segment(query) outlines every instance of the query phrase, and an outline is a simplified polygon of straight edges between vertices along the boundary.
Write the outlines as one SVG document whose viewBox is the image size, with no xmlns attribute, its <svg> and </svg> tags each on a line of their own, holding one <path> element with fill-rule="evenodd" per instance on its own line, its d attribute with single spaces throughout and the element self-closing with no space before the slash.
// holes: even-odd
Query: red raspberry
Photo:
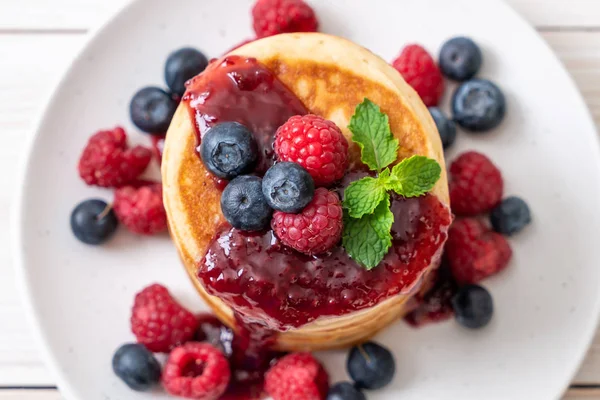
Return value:
<svg viewBox="0 0 600 400">
<path fill-rule="evenodd" d="M 165 231 L 167 228 L 167 221 L 166 212 L 163 205 L 162 194 L 162 185 L 159 183 L 154 183 L 150 185 L 138 187 L 128 186 L 116 190 L 114 199 L 113 208 L 119 221 L 125 225 L 129 230 L 135 233 L 145 235 L 151 235 Z"/>
<path fill-rule="evenodd" d="M 288 161 L 300 164 L 309 172 L 317 186 L 326 186 L 343 177 L 348 165 L 348 143 L 341 131 L 334 123 L 315 115 L 307 115 L 303 116 L 293 116 L 277 130 L 274 148 L 280 161 Z"/>
<path fill-rule="evenodd" d="M 168 352 L 172 349 L 192 339 L 195 335 L 198 324 L 197 318 L 173 299 L 168 290 L 160 284 L 154 284 L 144 289 L 136 295 L 130 320 L 132 330 L 138 342 L 145 345 L 148 349 L 154 352 Z"/>
<path fill-rule="evenodd" d="M 257 0 L 252 10 L 253 26 L 257 37 L 261 38 L 282 33 L 305 32 L 316 32 L 318 28 L 318 21 L 312 8 L 302 0 Z"/>
<path fill-rule="evenodd" d="M 451 209 L 455 214 L 468 216 L 475 215 L 489 211 L 500 203 L 503 195 L 503 181 L 501 173 L 497 168 L 485 155 L 472 151 L 461 154 L 451 165 L 449 171 L 449 185 Z"/>
<path fill-rule="evenodd" d="M 298 251 L 309 255 L 322 253 L 330 249 L 338 243 L 341 238 L 343 226 L 342 220 L 343 214 L 341 204 L 337 194 L 324 188 L 318 188 L 315 192 L 312 200 L 299 214 L 294 214 L 277 211 L 273 214 L 271 225 L 278 238 L 286 245 Z"/>
<path fill-rule="evenodd" d="M 506 268 L 512 256 L 512 251 L 508 242 L 503 236 L 491 230 L 480 220 L 473 218 L 465 218 L 454 222 L 450 229 L 445 249 L 447 259 L 455 279 L 461 284 L 476 283 L 489 276 L 496 274 Z"/>
<path fill-rule="evenodd" d="M 231 377 L 229 363 L 221 352 L 209 344 L 205 343 L 189 342 L 180 347 L 175 348 L 170 354 L 162 374 L 162 383 L 168 393 L 175 396 L 200 400 L 216 400 L 225 393 Z"/>
<path fill-rule="evenodd" d="M 436 63 L 429 53 L 421 46 L 414 44 L 405 47 L 397 58 L 392 63 L 393 67 L 398 70 L 405 80 L 419 95 L 426 106 L 436 106 L 440 100 L 444 91 L 444 82 L 443 77 Z"/>
<path fill-rule="evenodd" d="M 120 187 L 130 183 L 143 173 L 151 160 L 152 154 L 150 150 L 141 146 L 137 146 L 127 149 L 127 137 L 125 132 L 122 128 L 118 127 L 111 131 L 99 131 L 90 138 L 79 160 L 78 169 L 81 178 L 89 185 L 95 185 L 105 187 Z"/>
<path fill-rule="evenodd" d="M 272 396 L 274 400 L 325 400 L 329 387 L 329 378 L 327 373 L 321 364 L 309 353 L 293 353 L 282 358 L 265 374 L 265 388 L 268 394 Z"/>
</svg>

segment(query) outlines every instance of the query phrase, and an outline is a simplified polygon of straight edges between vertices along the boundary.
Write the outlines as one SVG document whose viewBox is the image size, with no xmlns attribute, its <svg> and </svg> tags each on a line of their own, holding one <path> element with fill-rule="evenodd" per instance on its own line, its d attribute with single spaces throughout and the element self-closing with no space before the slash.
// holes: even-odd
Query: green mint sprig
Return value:
<svg viewBox="0 0 600 400">
<path fill-rule="evenodd" d="M 367 98 L 357 107 L 348 127 L 353 134 L 352 139 L 361 149 L 361 160 L 372 170 L 378 173 L 376 177 L 366 177 L 351 183 L 344 191 L 344 221 L 343 246 L 352 258 L 369 270 L 377 266 L 385 256 L 392 244 L 391 228 L 395 218 L 390 210 L 390 190 L 404 197 L 417 197 L 430 191 L 441 176 L 441 167 L 435 160 L 422 156 L 412 156 L 401 161 L 391 169 L 387 167 L 398 159 L 398 143 L 391 132 L 388 116 L 380 111 L 379 107 Z"/>
</svg>

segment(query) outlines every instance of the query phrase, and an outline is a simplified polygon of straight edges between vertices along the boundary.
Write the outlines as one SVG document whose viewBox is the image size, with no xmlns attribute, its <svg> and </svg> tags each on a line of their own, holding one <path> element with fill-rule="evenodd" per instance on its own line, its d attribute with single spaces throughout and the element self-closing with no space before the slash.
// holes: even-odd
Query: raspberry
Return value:
<svg viewBox="0 0 600 400">
<path fill-rule="evenodd" d="M 150 150 L 141 146 L 136 146 L 132 148 L 127 148 L 127 137 L 123 128 L 118 127 L 110 131 L 99 131 L 90 138 L 79 160 L 78 169 L 81 178 L 89 185 L 95 185 L 103 187 L 120 187 L 130 183 L 143 173 L 151 160 L 152 154 Z"/>
<path fill-rule="evenodd" d="M 168 352 L 172 349 L 192 339 L 195 335 L 198 324 L 197 318 L 173 299 L 169 292 L 163 285 L 154 284 L 144 289 L 136 295 L 130 320 L 132 330 L 138 342 L 145 345 L 148 349 L 154 352 Z"/>
<path fill-rule="evenodd" d="M 272 396 L 274 400 L 325 400 L 329 387 L 329 378 L 327 373 L 321 364 L 309 353 L 293 353 L 282 358 L 265 374 L 265 388 L 268 394 Z"/>
<path fill-rule="evenodd" d="M 324 188 L 320 188 L 315 191 L 313 199 L 299 214 L 286 213 L 278 211 L 274 213 L 271 223 L 272 228 L 279 239 L 286 245 L 298 251 L 309 255 L 322 253 L 330 249 L 338 243 L 341 238 L 343 225 L 342 220 L 343 213 L 338 195 Z"/>
<path fill-rule="evenodd" d="M 318 21 L 314 12 L 308 4 L 301 0 L 258 0 L 252 10 L 253 22 L 253 26 L 258 38 L 261 38 L 282 33 L 303 32 L 316 32 L 318 28 Z"/>
<path fill-rule="evenodd" d="M 200 400 L 216 400 L 225 393 L 231 377 L 229 363 L 221 352 L 209 344 L 205 343 L 189 342 L 180 347 L 175 348 L 170 354 L 162 373 L 162 382 L 167 392 L 172 395 Z"/>
<path fill-rule="evenodd" d="M 114 199 L 113 208 L 119 221 L 131 231 L 138 234 L 147 235 L 151 235 L 165 231 L 167 227 L 167 218 L 162 199 L 162 185 L 158 182 L 153 184 L 139 187 L 131 186 L 122 187 L 116 190 Z"/>
<path fill-rule="evenodd" d="M 503 270 L 508 264 L 512 256 L 512 251 L 508 242 L 502 235 L 492 231 L 480 220 L 473 218 L 465 218 L 454 222 L 449 231 L 449 235 L 445 249 L 447 259 L 454 277 L 458 283 L 463 284 L 476 283 Z"/>
<path fill-rule="evenodd" d="M 343 177 L 348 165 L 348 143 L 341 131 L 334 123 L 315 115 L 307 115 L 303 116 L 293 116 L 283 125 L 277 131 L 274 145 L 275 151 L 280 161 L 288 161 L 300 164 L 311 174 L 317 186 L 326 186 Z"/>
<path fill-rule="evenodd" d="M 392 65 L 402 75 L 405 80 L 419 95 L 426 106 L 436 106 L 440 100 L 444 91 L 444 82 L 443 77 L 436 63 L 429 53 L 421 46 L 414 44 L 405 47 L 397 58 L 393 61 Z"/>
<path fill-rule="evenodd" d="M 489 211 L 495 207 L 501 202 L 503 191 L 503 180 L 500 171 L 485 155 L 472 151 L 461 154 L 451 165 L 449 171 L 449 185 L 451 209 L 455 214 L 467 216 L 475 215 Z"/>
</svg>

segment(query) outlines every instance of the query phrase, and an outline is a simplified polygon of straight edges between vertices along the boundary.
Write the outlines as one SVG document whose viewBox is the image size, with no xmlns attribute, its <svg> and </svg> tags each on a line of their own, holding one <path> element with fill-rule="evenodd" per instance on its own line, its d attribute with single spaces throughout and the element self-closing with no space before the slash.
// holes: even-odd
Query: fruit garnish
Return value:
<svg viewBox="0 0 600 400">
<path fill-rule="evenodd" d="M 114 211 L 119 221 L 130 231 L 141 235 L 152 235 L 167 231 L 167 218 L 162 196 L 162 185 L 159 183 L 150 183 L 139 187 L 133 186 L 126 186 L 116 190 L 113 205 Z"/>
<path fill-rule="evenodd" d="M 503 93 L 499 87 L 490 81 L 482 79 L 472 79 L 461 84 L 454 93 L 452 99 L 452 108 L 453 118 L 460 126 L 469 131 L 474 132 L 486 132 L 498 126 L 503 121 L 506 111 L 506 101 Z"/>
<path fill-rule="evenodd" d="M 274 400 L 324 400 L 327 394 L 329 387 L 329 378 L 327 372 L 319 362 L 309 353 L 292 353 L 280 359 L 265 375 L 265 388 L 268 394 L 272 396 Z"/>
<path fill-rule="evenodd" d="M 208 59 L 203 53 L 193 48 L 186 47 L 177 50 L 169 55 L 165 64 L 165 81 L 171 92 L 179 96 L 183 96 L 185 89 L 185 83 L 192 78 L 204 71 L 208 65 Z"/>
<path fill-rule="evenodd" d="M 351 378 L 354 380 L 357 387 L 371 390 L 383 388 L 391 382 L 395 373 L 395 360 L 393 354 L 386 348 L 374 342 L 368 342 L 351 349 L 347 361 L 347 370 Z"/>
<path fill-rule="evenodd" d="M 70 224 L 73 233 L 77 239 L 84 243 L 91 245 L 98 245 L 103 243 L 113 236 L 118 226 L 118 221 L 112 208 L 112 206 L 99 199 L 90 199 L 80 202 L 71 213 Z"/>
<path fill-rule="evenodd" d="M 173 96 L 162 89 L 157 87 L 145 87 L 136 92 L 130 103 L 130 117 L 135 126 L 146 133 L 154 135 L 162 136 L 167 132 L 178 105 L 177 101 L 173 99 Z"/>
<path fill-rule="evenodd" d="M 275 210 L 290 213 L 296 213 L 301 211 L 313 198 L 315 190 L 313 178 L 310 175 L 301 165 L 291 162 L 279 162 L 271 167 L 266 173 L 263 179 L 262 186 L 262 190 L 265 197 L 270 206 Z"/>
<path fill-rule="evenodd" d="M 442 74 L 450 79 L 458 81 L 464 81 L 473 78 L 477 73 L 481 66 L 483 57 L 481 51 L 472 39 L 465 37 L 454 37 L 443 44 L 439 57 L 439 64 Z"/>
<path fill-rule="evenodd" d="M 160 381 L 161 373 L 161 368 L 159 363 L 152 353 L 143 344 L 133 343 L 129 343 L 121 346 L 115 353 L 112 360 L 112 364 L 113 372 L 131 389 L 137 391 L 148 391 Z"/>
<path fill-rule="evenodd" d="M 526 202 L 520 198 L 515 196 L 512 196 L 505 199 L 490 212 L 490 221 L 494 230 L 499 233 L 510 236 L 520 231 L 531 222 L 531 212 Z"/>
<path fill-rule="evenodd" d="M 304 0 L 257 0 L 252 9 L 253 25 L 254 30 L 258 38 L 261 38 L 282 33 L 305 32 L 315 32 L 318 28 L 318 21 L 312 8 Z"/>
<path fill-rule="evenodd" d="M 234 228 L 245 231 L 256 231 L 264 229 L 268 227 L 271 219 L 272 211 L 265 198 L 262 191 L 262 179 L 258 177 L 249 175 L 242 175 L 232 180 L 226 187 L 222 194 L 220 203 L 222 212 L 226 219 Z"/>
<path fill-rule="evenodd" d="M 441 72 L 432 56 L 420 45 L 412 44 L 405 47 L 397 58 L 392 63 L 393 67 L 401 74 L 404 79 L 419 95 L 426 106 L 436 106 L 439 102 L 443 94 L 445 85 L 443 77 Z"/>
<path fill-rule="evenodd" d="M 435 123 L 439 133 L 443 148 L 445 150 L 452 146 L 456 139 L 457 132 L 456 125 L 453 120 L 449 118 L 437 107 L 429 107 L 429 111 Z"/>
<path fill-rule="evenodd" d="M 353 259 L 368 269 L 376 267 L 383 258 L 391 246 L 392 242 L 391 228 L 395 218 L 390 210 L 390 201 L 389 190 L 405 197 L 418 197 L 430 191 L 441 176 L 441 167 L 435 160 L 417 155 L 404 159 L 391 169 L 387 167 L 398 158 L 398 140 L 394 138 L 389 125 L 388 116 L 380 111 L 379 107 L 367 98 L 357 108 L 350 122 L 349 128 L 353 134 L 352 140 L 361 147 L 361 159 L 372 170 L 378 173 L 377 177 L 366 177 L 352 183 L 345 189 L 343 205 L 345 209 L 344 220 L 343 246 Z"/>
<path fill-rule="evenodd" d="M 457 322 L 466 328 L 475 329 L 482 328 L 488 324 L 492 318 L 493 314 L 493 301 L 489 292 L 484 288 L 478 285 L 466 285 L 459 290 L 457 294 L 453 297 L 452 302 Z"/>
</svg>

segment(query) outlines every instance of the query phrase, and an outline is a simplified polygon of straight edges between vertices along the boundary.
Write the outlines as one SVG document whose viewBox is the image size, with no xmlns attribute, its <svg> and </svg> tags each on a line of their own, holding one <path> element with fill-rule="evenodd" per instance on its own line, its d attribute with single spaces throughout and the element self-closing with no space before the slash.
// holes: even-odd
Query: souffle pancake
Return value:
<svg viewBox="0 0 600 400">
<path fill-rule="evenodd" d="M 342 347 L 363 341 L 408 312 L 412 306 L 411 298 L 428 288 L 439 262 L 451 220 L 443 152 L 437 129 L 426 107 L 417 94 L 387 62 L 364 48 L 345 39 L 318 33 L 279 34 L 247 44 L 212 62 L 204 72 L 188 82 L 186 93 L 172 121 L 166 137 L 162 163 L 163 193 L 171 233 L 186 270 L 199 293 L 224 323 L 235 328 L 241 323 L 258 325 L 271 332 L 274 348 L 285 351 L 312 350 Z M 340 244 L 324 254 L 305 255 L 284 246 L 271 230 L 248 233 L 230 227 L 221 210 L 220 199 L 226 183 L 208 172 L 199 155 L 198 148 L 206 131 L 219 122 L 233 121 L 241 123 L 254 133 L 261 154 L 254 174 L 261 176 L 275 161 L 273 142 L 276 130 L 294 115 L 314 114 L 334 122 L 341 130 L 349 144 L 349 165 L 344 179 L 328 188 L 341 194 L 346 183 L 365 174 L 359 146 L 354 142 L 348 126 L 357 107 L 366 97 L 388 115 L 391 132 L 399 142 L 398 161 L 414 155 L 422 155 L 438 162 L 442 175 L 430 192 L 420 197 L 406 198 L 392 194 L 390 209 L 394 215 L 392 246 L 379 265 L 369 270 L 355 262 Z"/>
</svg>

